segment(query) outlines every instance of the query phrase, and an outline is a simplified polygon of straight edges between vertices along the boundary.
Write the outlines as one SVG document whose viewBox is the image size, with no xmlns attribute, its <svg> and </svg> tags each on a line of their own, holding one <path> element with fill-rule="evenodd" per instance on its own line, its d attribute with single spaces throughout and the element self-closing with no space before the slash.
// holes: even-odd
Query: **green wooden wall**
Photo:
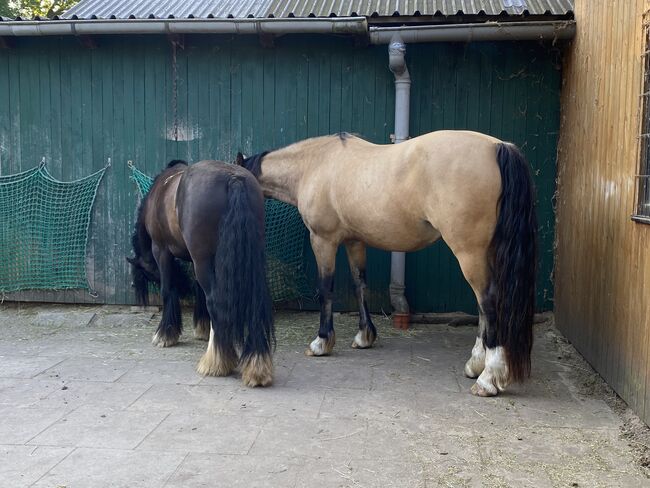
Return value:
<svg viewBox="0 0 650 488">
<path fill-rule="evenodd" d="M 173 50 L 166 38 L 156 36 L 120 37 L 98 37 L 95 50 L 84 47 L 72 38 L 17 39 L 15 48 L 0 50 L 0 170 L 3 175 L 33 167 L 45 156 L 53 176 L 66 180 L 82 177 L 104 166 L 109 156 L 113 162 L 100 188 L 94 212 L 89 248 L 88 275 L 97 297 L 84 292 L 29 292 L 9 297 L 17 299 L 112 303 L 133 303 L 126 257 L 130 239 L 137 194 L 125 163 L 132 159 L 145 173 L 156 174 L 170 158 L 183 158 L 193 162 L 208 158 L 232 160 L 238 149 L 250 154 L 313 136 L 348 130 L 378 143 L 387 143 L 393 127 L 394 93 L 392 74 L 388 71 L 386 46 L 355 47 L 351 39 L 291 36 L 277 40 L 273 48 L 262 48 L 256 38 L 214 36 L 186 37 L 184 48 Z M 558 53 L 554 48 L 533 43 L 408 45 L 407 60 L 412 77 L 411 135 L 444 128 L 479 130 L 521 145 L 534 167 L 538 193 L 542 251 L 538 308 L 552 308 L 553 221 L 560 80 Z M 454 258 L 442 242 L 407 257 L 407 295 L 414 311 L 476 310 L 474 300 Z M 388 311 L 389 253 L 370 250 L 368 270 L 371 308 Z M 356 308 L 345 256 L 339 253 L 336 286 L 339 310 Z M 315 285 L 315 263 L 306 240 L 306 271 Z M 306 298 L 301 305 L 311 309 L 315 304 Z"/>
</svg>

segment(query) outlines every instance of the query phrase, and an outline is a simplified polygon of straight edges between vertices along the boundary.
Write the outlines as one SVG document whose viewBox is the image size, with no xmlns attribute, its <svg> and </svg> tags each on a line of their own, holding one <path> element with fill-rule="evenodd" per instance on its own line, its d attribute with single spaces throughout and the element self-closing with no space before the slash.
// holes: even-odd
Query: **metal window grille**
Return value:
<svg viewBox="0 0 650 488">
<path fill-rule="evenodd" d="M 640 102 L 640 169 L 637 178 L 637 204 L 635 213 L 632 219 L 650 224 L 650 10 L 644 14 L 643 20 L 644 52 L 642 56 L 643 69 L 642 92 Z"/>
</svg>

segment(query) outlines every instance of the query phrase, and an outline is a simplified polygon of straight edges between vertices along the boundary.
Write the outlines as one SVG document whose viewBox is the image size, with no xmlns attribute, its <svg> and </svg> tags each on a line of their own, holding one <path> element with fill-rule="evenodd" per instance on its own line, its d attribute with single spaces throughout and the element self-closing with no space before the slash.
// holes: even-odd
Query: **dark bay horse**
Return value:
<svg viewBox="0 0 650 488">
<path fill-rule="evenodd" d="M 465 367 L 466 376 L 478 378 L 471 391 L 476 395 L 491 396 L 503 391 L 511 381 L 521 381 L 530 374 L 537 254 L 537 226 L 534 205 L 534 190 L 529 167 L 521 152 L 513 145 L 483 134 L 465 131 L 440 131 L 423 135 L 396 145 L 377 145 L 348 134 L 311 138 L 274 151 L 262 153 L 246 159 L 238 155 L 238 161 L 258 178 L 266 195 L 296 206 L 309 230 L 312 247 L 318 264 L 321 311 L 319 333 L 306 351 L 308 355 L 328 355 L 335 343 L 332 315 L 333 282 L 336 251 L 340 244 L 345 245 L 359 303 L 360 323 L 352 348 L 371 348 L 377 334 L 364 301 L 366 245 L 390 251 L 413 251 L 421 249 L 443 238 L 458 260 L 464 275 L 475 293 L 480 313 L 478 337 Z"/>
<path fill-rule="evenodd" d="M 135 257 L 130 259 L 137 296 L 141 304 L 146 304 L 149 281 L 159 283 L 163 305 L 162 318 L 153 339 L 153 344 L 164 347 L 176 344 L 181 333 L 181 311 L 179 298 L 186 285 L 178 259 L 192 262 L 197 282 L 196 293 L 195 324 L 202 337 L 210 323 L 208 348 L 196 368 L 201 375 L 226 376 L 240 364 L 243 382 L 249 386 L 266 386 L 272 383 L 272 346 L 274 335 L 271 301 L 266 278 L 264 247 L 264 198 L 259 184 L 249 172 L 237 166 L 215 161 L 202 161 L 190 166 L 182 161 L 172 161 L 164 171 L 157 176 L 150 191 L 141 202 L 132 243 Z"/>
</svg>

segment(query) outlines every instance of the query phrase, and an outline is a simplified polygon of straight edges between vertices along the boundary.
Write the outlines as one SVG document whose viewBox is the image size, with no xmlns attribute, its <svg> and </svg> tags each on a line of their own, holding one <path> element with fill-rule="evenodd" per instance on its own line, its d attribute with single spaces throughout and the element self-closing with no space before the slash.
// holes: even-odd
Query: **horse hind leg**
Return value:
<svg viewBox="0 0 650 488">
<path fill-rule="evenodd" d="M 359 310 L 359 329 L 351 345 L 352 348 L 359 349 L 371 348 L 377 337 L 377 331 L 371 319 L 365 298 L 366 282 L 365 272 L 366 264 L 366 248 L 364 244 L 357 241 L 345 243 L 351 273 L 355 286 Z"/>
<path fill-rule="evenodd" d="M 485 367 L 485 357 L 486 353 L 483 341 L 483 336 L 486 329 L 486 323 L 487 319 L 480 306 L 479 307 L 479 316 L 478 331 L 475 343 L 472 349 L 471 356 L 466 363 L 464 369 L 465 375 L 469 378 L 477 378 L 483 371 Z"/>
<path fill-rule="evenodd" d="M 207 307 L 205 294 L 197 280 L 195 283 L 195 303 L 193 316 L 194 328 L 194 337 L 201 340 L 209 340 L 211 325 L 209 313 Z"/>
<path fill-rule="evenodd" d="M 485 346 L 485 358 L 483 371 L 481 372 L 471 390 L 474 395 L 486 397 L 487 396 L 494 396 L 505 390 L 510 383 L 510 373 L 508 368 L 505 348 L 497 343 L 496 334 L 495 294 L 488 288 L 484 293 L 481 303 L 481 307 L 484 313 L 485 319 L 485 328 L 482 334 L 482 339 Z"/>
<path fill-rule="evenodd" d="M 241 368 L 242 380 L 245 385 L 250 387 L 265 386 L 271 385 L 273 381 L 273 366 L 272 357 L 270 351 L 247 354 L 243 354 L 241 361 Z"/>
<path fill-rule="evenodd" d="M 206 351 L 197 364 L 197 372 L 204 376 L 228 376 L 235 370 L 239 361 L 239 356 L 233 345 L 233 341 L 228 338 L 219 324 L 216 312 L 216 303 L 214 285 L 214 280 L 212 274 L 212 258 L 205 261 L 195 261 L 195 270 L 198 283 L 204 292 L 205 304 L 210 320 L 209 338 Z"/>
<path fill-rule="evenodd" d="M 214 325 L 210 330 L 208 345 L 206 351 L 199 361 L 197 368 L 197 372 L 203 376 L 228 376 L 234 371 L 238 363 L 238 356 L 234 348 L 220 343 L 215 338 Z"/>
<path fill-rule="evenodd" d="M 478 379 L 470 390 L 475 396 L 494 396 L 505 390 L 509 383 L 509 375 L 504 348 L 496 345 L 494 337 L 496 324 L 494 309 L 494 298 L 489 289 L 489 270 L 486 250 L 478 250 L 471 253 L 463 253 L 457 256 L 464 275 L 476 295 L 480 309 L 478 334 L 470 358 L 465 365 L 465 374 L 469 377 Z M 485 346 L 491 344 L 492 348 Z"/>
</svg>

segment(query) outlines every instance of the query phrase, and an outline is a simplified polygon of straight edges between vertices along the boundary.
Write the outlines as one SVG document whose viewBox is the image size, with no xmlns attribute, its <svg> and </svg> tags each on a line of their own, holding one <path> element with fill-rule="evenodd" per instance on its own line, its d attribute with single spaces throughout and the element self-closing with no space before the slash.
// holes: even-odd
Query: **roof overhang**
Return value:
<svg viewBox="0 0 650 488">
<path fill-rule="evenodd" d="M 263 19 L 133 19 L 121 20 L 115 19 L 75 20 L 19 21 L 0 21 L 0 36 L 94 35 L 113 34 L 269 34 L 273 35 L 306 33 L 321 34 L 348 34 L 367 35 L 368 29 L 366 17 L 306 18 L 284 19 L 269 18 Z"/>
<path fill-rule="evenodd" d="M 287 34 L 335 34 L 367 37 L 372 44 L 387 44 L 396 33 L 407 43 L 422 42 L 457 42 L 525 40 L 554 41 L 574 38 L 576 30 L 575 20 L 505 21 L 490 21 L 478 23 L 467 23 L 420 25 L 406 25 L 386 27 L 370 25 L 366 17 L 329 17 L 325 18 L 261 18 L 229 19 L 121 19 L 4 21 L 0 22 L 0 36 L 79 36 L 145 34 L 195 34 L 268 35 L 277 36 Z"/>
</svg>

